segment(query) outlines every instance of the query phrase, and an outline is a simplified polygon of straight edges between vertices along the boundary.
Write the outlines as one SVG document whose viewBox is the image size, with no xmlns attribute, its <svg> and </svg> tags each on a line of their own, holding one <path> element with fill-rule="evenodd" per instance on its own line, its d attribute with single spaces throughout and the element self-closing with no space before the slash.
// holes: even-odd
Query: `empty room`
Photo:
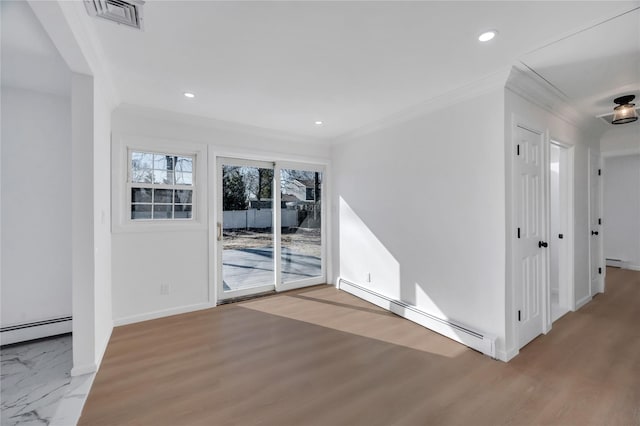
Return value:
<svg viewBox="0 0 640 426">
<path fill-rule="evenodd" d="M 640 121 L 640 1 L 341 1 L 1 0 L 0 5 L 0 235 L 0 404 L 2 425 L 439 425 L 640 425 Z"/>
</svg>

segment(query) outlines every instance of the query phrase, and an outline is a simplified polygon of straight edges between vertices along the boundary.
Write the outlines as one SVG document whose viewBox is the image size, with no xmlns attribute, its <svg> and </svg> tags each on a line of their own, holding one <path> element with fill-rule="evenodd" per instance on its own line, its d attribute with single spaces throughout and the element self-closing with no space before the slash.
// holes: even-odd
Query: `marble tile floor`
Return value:
<svg viewBox="0 0 640 426">
<path fill-rule="evenodd" d="M 70 334 L 5 347 L 0 350 L 0 423 L 4 426 L 17 426 L 48 425 L 71 426 L 76 424 L 92 383 L 95 373 L 71 378 L 70 372 L 72 367 L 72 340 Z"/>
</svg>

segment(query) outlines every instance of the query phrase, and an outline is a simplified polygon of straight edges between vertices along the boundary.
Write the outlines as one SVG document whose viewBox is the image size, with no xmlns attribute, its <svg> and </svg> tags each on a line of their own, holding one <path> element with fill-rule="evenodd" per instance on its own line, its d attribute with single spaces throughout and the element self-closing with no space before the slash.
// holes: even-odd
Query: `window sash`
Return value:
<svg viewBox="0 0 640 426">
<path fill-rule="evenodd" d="M 180 221 L 194 221 L 196 212 L 196 166 L 196 156 L 191 154 L 182 154 L 161 152 L 146 150 L 129 149 L 127 157 L 127 213 L 128 221 L 135 222 Z M 133 154 L 151 155 L 150 168 L 145 167 L 138 170 L 149 170 L 153 176 L 155 171 L 163 171 L 174 176 L 172 184 L 151 182 L 133 182 L 134 169 L 133 164 Z M 175 171 L 175 162 L 172 169 L 155 169 L 156 164 L 155 156 L 191 159 L 191 171 Z M 150 190 L 150 200 L 140 201 L 134 201 L 132 191 L 137 188 Z M 133 218 L 134 212 L 134 206 L 149 206 L 150 212 L 150 217 L 138 218 Z M 156 190 L 171 190 L 170 200 L 164 199 L 160 202 L 155 202 Z M 191 175 L 191 184 L 176 183 L 175 174 L 186 173 Z M 182 200 L 176 200 L 176 191 L 191 191 L 190 203 Z M 159 213 L 164 206 L 170 206 L 170 217 L 156 217 L 156 207 Z M 190 217 L 176 217 L 176 210 L 178 206 L 180 215 L 190 215 Z"/>
</svg>

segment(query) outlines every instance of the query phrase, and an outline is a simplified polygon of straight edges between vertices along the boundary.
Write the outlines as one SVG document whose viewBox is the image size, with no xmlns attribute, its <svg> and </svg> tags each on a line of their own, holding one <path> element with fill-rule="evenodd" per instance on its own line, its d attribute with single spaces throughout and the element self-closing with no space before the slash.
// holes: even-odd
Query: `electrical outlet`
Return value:
<svg viewBox="0 0 640 426">
<path fill-rule="evenodd" d="M 160 294 L 163 295 L 168 295 L 170 292 L 170 284 L 167 284 L 165 283 L 160 285 Z"/>
<path fill-rule="evenodd" d="M 367 282 L 370 283 L 371 281 L 371 273 L 368 273 L 367 276 Z"/>
</svg>

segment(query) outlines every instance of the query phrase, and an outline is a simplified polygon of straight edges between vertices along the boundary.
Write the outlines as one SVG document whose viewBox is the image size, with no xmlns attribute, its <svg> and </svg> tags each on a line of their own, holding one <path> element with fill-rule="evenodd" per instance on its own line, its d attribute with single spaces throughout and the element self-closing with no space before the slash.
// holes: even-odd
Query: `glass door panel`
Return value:
<svg viewBox="0 0 640 426">
<path fill-rule="evenodd" d="M 280 169 L 281 209 L 280 219 L 281 225 L 281 283 L 287 283 L 315 278 L 323 276 L 322 259 L 322 172 L 284 168 Z"/>
<path fill-rule="evenodd" d="M 240 160 L 224 159 L 220 165 L 221 191 L 221 210 L 218 237 L 221 247 L 222 291 L 218 299 L 226 299 L 273 290 L 275 289 L 273 205 L 274 168 L 272 163 L 253 162 Z"/>
</svg>

